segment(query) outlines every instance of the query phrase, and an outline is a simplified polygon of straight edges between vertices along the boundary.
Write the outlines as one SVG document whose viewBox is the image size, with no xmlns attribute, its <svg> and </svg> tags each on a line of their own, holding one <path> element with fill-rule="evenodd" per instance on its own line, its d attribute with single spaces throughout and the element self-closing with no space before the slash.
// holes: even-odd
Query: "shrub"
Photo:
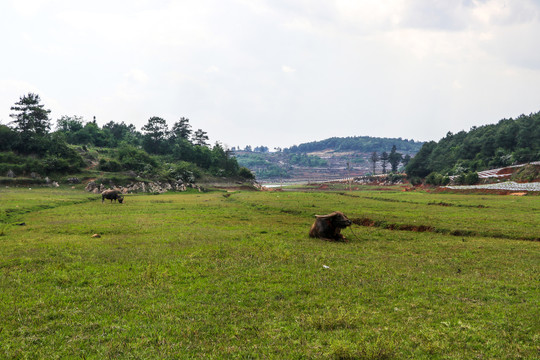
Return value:
<svg viewBox="0 0 540 360">
<path fill-rule="evenodd" d="M 391 173 L 387 175 L 387 180 L 391 182 L 392 183 L 396 183 L 403 180 L 405 177 L 404 175 L 400 174 Z"/>
<path fill-rule="evenodd" d="M 240 167 L 238 174 L 241 178 L 243 178 L 247 180 L 254 180 L 255 178 L 255 176 L 248 168 L 244 167 Z"/>
<path fill-rule="evenodd" d="M 104 171 L 111 172 L 118 172 L 122 170 L 122 164 L 115 160 L 110 160 L 100 159 L 99 165 L 99 169 Z"/>
<path fill-rule="evenodd" d="M 155 159 L 151 157 L 148 153 L 135 147 L 128 145 L 124 145 L 119 148 L 118 153 L 118 158 L 123 165 L 124 170 L 147 171 L 151 171 L 152 169 L 157 167 L 157 163 Z"/>
<path fill-rule="evenodd" d="M 425 183 L 429 185 L 438 186 L 440 183 L 440 179 L 441 175 L 435 172 L 431 172 L 425 179 Z"/>
<path fill-rule="evenodd" d="M 477 184 L 479 180 L 479 175 L 475 172 L 464 172 L 457 176 L 456 181 L 457 185 L 472 185 Z"/>
<path fill-rule="evenodd" d="M 540 166 L 536 166 L 530 164 L 523 167 L 522 167 L 512 175 L 512 180 L 517 181 L 527 182 L 531 182 L 539 178 L 540 176 Z"/>
<path fill-rule="evenodd" d="M 470 172 L 465 175 L 465 184 L 468 185 L 473 185 L 478 183 L 479 179 L 478 173 L 474 172 Z"/>
<path fill-rule="evenodd" d="M 426 184 L 436 186 L 444 186 L 449 184 L 450 180 L 449 176 L 447 176 L 440 174 L 436 172 L 432 172 L 426 177 L 425 182 Z"/>
<path fill-rule="evenodd" d="M 168 176 L 169 176 L 175 179 L 180 179 L 184 182 L 189 183 L 193 183 L 197 179 L 201 177 L 201 171 L 194 163 L 182 162 L 175 164 L 169 169 Z"/>
<path fill-rule="evenodd" d="M 417 186 L 422 184 L 422 182 L 421 178 L 416 176 L 413 176 L 409 178 L 410 185 Z"/>
<path fill-rule="evenodd" d="M 66 172 L 70 170 L 70 165 L 68 161 L 62 158 L 60 158 L 56 156 L 47 156 L 43 161 L 46 172 L 47 173 L 62 173 Z"/>
</svg>

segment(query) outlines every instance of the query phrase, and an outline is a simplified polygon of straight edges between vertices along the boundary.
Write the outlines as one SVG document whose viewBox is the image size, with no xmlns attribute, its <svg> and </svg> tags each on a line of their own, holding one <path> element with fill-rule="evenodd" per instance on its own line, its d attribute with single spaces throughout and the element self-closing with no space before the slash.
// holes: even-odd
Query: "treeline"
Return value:
<svg viewBox="0 0 540 360">
<path fill-rule="evenodd" d="M 406 171 L 409 177 L 418 177 L 443 178 L 447 175 L 454 175 L 459 176 L 469 173 L 487 169 L 508 166 L 514 164 L 540 160 L 540 112 L 528 115 L 522 115 L 515 119 L 504 119 L 495 124 L 471 128 L 469 132 L 461 131 L 455 134 L 448 132 L 446 136 L 438 142 L 433 141 L 425 143 L 420 150 L 407 166 Z"/>
<path fill-rule="evenodd" d="M 300 144 L 282 150 L 288 153 L 302 153 L 326 150 L 331 148 L 335 151 L 353 151 L 366 153 L 379 152 L 383 152 L 395 145 L 398 152 L 413 154 L 419 151 L 423 143 L 412 140 L 397 138 L 382 138 L 366 136 L 357 136 L 353 137 L 343 137 L 345 138 L 334 137 L 323 140 Z"/>
<path fill-rule="evenodd" d="M 0 171 L 5 173 L 5 168 L 16 169 L 24 173 L 37 172 L 41 174 L 58 173 L 71 173 L 79 171 L 86 164 L 80 154 L 73 148 L 78 146 L 84 150 L 93 147 L 114 149 L 99 158 L 98 169 L 104 171 L 133 171 L 148 175 L 157 174 L 174 177 L 180 174 L 198 174 L 205 171 L 215 176 L 254 178 L 248 169 L 240 167 L 231 152 L 218 143 L 209 147 L 207 133 L 201 129 L 193 131 L 188 119 L 182 117 L 169 128 L 166 121 L 159 117 L 151 117 L 139 132 L 132 124 L 110 122 L 100 127 L 95 120 L 86 123 L 80 116 L 62 116 L 57 122 L 55 130 L 51 132 L 50 110 L 46 110 L 38 95 L 30 93 L 24 96 L 11 108 L 12 126 L 0 125 Z"/>
<path fill-rule="evenodd" d="M 400 164 L 403 164 L 405 167 L 411 159 L 409 154 L 404 155 L 397 152 L 397 148 L 394 144 L 389 154 L 385 151 L 380 155 L 375 152 L 371 154 L 370 160 L 372 164 L 372 168 L 373 170 L 372 175 L 376 175 L 376 167 L 377 163 L 381 164 L 383 174 L 387 173 L 386 169 L 389 164 L 391 168 L 391 173 L 396 173 Z"/>
</svg>

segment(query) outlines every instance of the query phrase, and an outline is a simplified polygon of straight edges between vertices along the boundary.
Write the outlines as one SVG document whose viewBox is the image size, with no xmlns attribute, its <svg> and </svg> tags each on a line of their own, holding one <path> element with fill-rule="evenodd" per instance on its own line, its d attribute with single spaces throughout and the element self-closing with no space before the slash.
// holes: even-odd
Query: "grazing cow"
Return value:
<svg viewBox="0 0 540 360">
<path fill-rule="evenodd" d="M 325 240 L 334 241 L 347 241 L 345 237 L 339 232 L 343 229 L 351 225 L 353 223 L 341 212 L 337 211 L 330 214 L 324 215 L 315 215 L 317 219 L 312 226 L 309 233 L 309 237 L 320 238 Z"/>
<path fill-rule="evenodd" d="M 110 199 L 111 202 L 111 204 L 114 199 L 115 203 L 117 199 L 119 203 L 122 203 L 124 199 L 119 190 L 106 190 L 102 192 L 102 203 L 103 203 L 105 199 Z"/>
</svg>

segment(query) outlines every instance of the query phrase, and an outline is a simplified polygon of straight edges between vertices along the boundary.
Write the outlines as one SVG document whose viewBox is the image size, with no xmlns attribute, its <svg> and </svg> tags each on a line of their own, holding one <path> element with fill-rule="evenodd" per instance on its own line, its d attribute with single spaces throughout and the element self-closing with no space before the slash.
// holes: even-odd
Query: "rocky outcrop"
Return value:
<svg viewBox="0 0 540 360">
<path fill-rule="evenodd" d="M 125 186 L 116 186 L 113 184 L 106 186 L 103 184 L 99 184 L 94 181 L 91 181 L 86 185 L 85 190 L 92 193 L 99 194 L 108 189 L 113 188 L 119 190 L 124 194 L 141 192 L 148 193 L 163 193 L 169 191 L 185 191 L 189 188 L 194 188 L 201 191 L 200 187 L 194 184 L 188 183 L 183 183 L 181 180 L 168 182 L 164 181 L 148 182 L 133 182 Z"/>
</svg>

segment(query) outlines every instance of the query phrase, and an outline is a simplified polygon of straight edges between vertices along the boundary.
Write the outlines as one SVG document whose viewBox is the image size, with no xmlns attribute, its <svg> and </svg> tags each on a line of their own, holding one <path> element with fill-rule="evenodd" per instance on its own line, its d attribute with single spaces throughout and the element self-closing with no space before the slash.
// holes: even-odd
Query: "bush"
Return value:
<svg viewBox="0 0 540 360">
<path fill-rule="evenodd" d="M 12 170 L 18 176 L 23 176 L 32 172 L 40 173 L 44 173 L 44 163 L 38 159 L 30 157 L 22 156 L 17 155 L 12 152 L 2 152 L 0 155 L 0 176 L 4 176 L 7 172 L 7 171 Z"/>
<path fill-rule="evenodd" d="M 402 181 L 405 177 L 404 175 L 400 174 L 391 173 L 387 175 L 387 180 L 394 184 L 395 183 Z"/>
<path fill-rule="evenodd" d="M 99 169 L 103 171 L 112 172 L 118 172 L 122 170 L 122 164 L 115 160 L 110 160 L 100 159 L 99 164 Z"/>
<path fill-rule="evenodd" d="M 201 171 L 194 163 L 182 162 L 175 164 L 169 169 L 168 176 L 176 179 L 180 179 L 186 183 L 193 183 L 197 179 L 201 177 Z"/>
<path fill-rule="evenodd" d="M 247 180 L 254 180 L 255 178 L 255 176 L 248 168 L 244 167 L 240 167 L 238 174 L 241 178 L 243 178 Z"/>
<path fill-rule="evenodd" d="M 540 177 L 540 166 L 536 166 L 530 164 L 523 167 L 522 167 L 512 175 L 512 180 L 517 181 L 526 182 L 530 182 L 534 181 Z"/>
<path fill-rule="evenodd" d="M 425 179 L 425 183 L 429 185 L 437 186 L 440 185 L 441 180 L 442 176 L 439 174 L 435 172 L 431 172 Z"/>
<path fill-rule="evenodd" d="M 449 176 L 447 176 L 434 172 L 432 172 L 426 177 L 425 182 L 426 184 L 436 186 L 444 186 L 449 184 L 450 180 Z"/>
<path fill-rule="evenodd" d="M 465 184 L 468 185 L 473 185 L 478 183 L 479 179 L 478 173 L 474 172 L 470 172 L 465 175 Z"/>
<path fill-rule="evenodd" d="M 118 158 L 123 165 L 123 169 L 125 170 L 144 171 L 148 172 L 157 167 L 157 163 L 155 159 L 150 156 L 149 154 L 144 151 L 129 145 L 124 145 L 118 149 Z"/>
<path fill-rule="evenodd" d="M 49 156 L 43 160 L 44 165 L 46 173 L 50 174 L 51 173 L 61 173 L 68 172 L 70 169 L 70 165 L 68 161 L 62 158 L 60 158 L 56 156 Z"/>
<path fill-rule="evenodd" d="M 472 185 L 477 184 L 479 180 L 479 175 L 475 172 L 468 172 L 464 173 L 461 173 L 456 179 L 456 183 L 459 185 Z"/>
<path fill-rule="evenodd" d="M 422 184 L 422 182 L 421 178 L 416 176 L 413 176 L 409 178 L 410 185 L 417 186 Z"/>
<path fill-rule="evenodd" d="M 443 176 L 441 184 L 443 186 L 445 186 L 449 184 L 451 180 L 449 176 L 445 175 L 447 176 Z"/>
</svg>

